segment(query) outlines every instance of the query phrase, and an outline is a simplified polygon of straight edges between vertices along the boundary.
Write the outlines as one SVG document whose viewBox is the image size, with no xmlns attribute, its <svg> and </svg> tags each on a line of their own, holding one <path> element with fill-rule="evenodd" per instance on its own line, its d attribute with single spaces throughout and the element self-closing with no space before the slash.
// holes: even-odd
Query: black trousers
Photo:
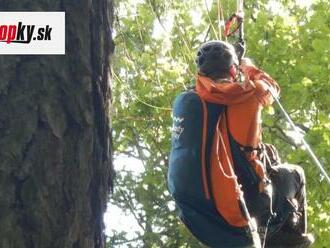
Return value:
<svg viewBox="0 0 330 248">
<path fill-rule="evenodd" d="M 291 214 L 289 216 L 279 231 L 274 234 L 269 241 L 282 239 L 285 237 L 281 234 L 285 233 L 291 235 L 292 233 L 292 238 L 307 232 L 307 213 L 306 190 L 306 181 L 304 171 L 301 167 L 297 165 L 287 164 L 280 164 L 272 168 L 270 175 L 273 185 L 275 201 L 281 201 L 281 199 L 285 199 L 289 201 L 295 211 Z"/>
</svg>

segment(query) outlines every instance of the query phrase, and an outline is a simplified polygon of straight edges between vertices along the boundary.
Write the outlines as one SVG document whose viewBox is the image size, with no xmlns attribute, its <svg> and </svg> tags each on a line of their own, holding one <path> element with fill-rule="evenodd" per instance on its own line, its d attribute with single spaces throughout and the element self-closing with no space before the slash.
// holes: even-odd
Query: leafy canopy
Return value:
<svg viewBox="0 0 330 248">
<path fill-rule="evenodd" d="M 218 38 L 218 8 L 217 1 L 173 0 L 166 1 L 156 0 L 122 0 L 115 4 L 115 27 L 116 55 L 113 70 L 113 131 L 116 157 L 125 155 L 142 161 L 143 167 L 142 173 L 135 173 L 118 167 L 115 193 L 111 202 L 136 219 L 138 226 L 137 230 L 118 233 L 114 229 L 109 239 L 109 247 L 202 247 L 202 245 L 190 235 L 177 218 L 174 205 L 167 191 L 166 182 L 167 165 L 170 146 L 171 104 L 176 96 L 194 82 L 196 68 L 194 62 L 196 50 L 203 41 Z M 276 79 L 282 87 L 281 101 L 295 122 L 305 134 L 306 138 L 328 171 L 330 171 L 330 72 L 329 56 L 330 32 L 330 8 L 328 0 L 320 0 L 304 6 L 304 1 L 283 0 L 275 1 L 259 0 L 245 0 L 245 28 L 247 43 L 247 56 Z M 280 152 L 283 161 L 302 165 L 307 175 L 309 228 L 317 237 L 316 247 L 327 247 L 330 243 L 330 215 L 329 186 L 322 178 L 316 166 L 311 163 L 306 153 L 294 144 L 289 127 L 275 106 L 264 112 L 264 140 L 276 145 Z M 235 12 L 237 1 L 221 0 L 224 18 Z"/>
</svg>

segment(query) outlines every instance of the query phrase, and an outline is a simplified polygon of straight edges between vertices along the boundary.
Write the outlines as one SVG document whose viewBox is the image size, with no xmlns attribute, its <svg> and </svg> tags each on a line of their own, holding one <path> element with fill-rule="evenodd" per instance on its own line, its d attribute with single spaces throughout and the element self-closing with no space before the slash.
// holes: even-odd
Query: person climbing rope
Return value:
<svg viewBox="0 0 330 248">
<path fill-rule="evenodd" d="M 176 203 L 181 219 L 196 238 L 209 247 L 288 247 L 310 247 L 314 240 L 313 236 L 307 232 L 306 200 L 304 171 L 301 167 L 282 163 L 274 146 L 261 143 L 261 112 L 264 106 L 272 105 L 273 99 L 270 90 L 279 94 L 279 86 L 269 75 L 256 67 L 247 59 L 242 59 L 240 66 L 234 47 L 229 43 L 217 40 L 204 43 L 198 50 L 196 60 L 198 72 L 194 89 L 181 93 L 174 102 L 173 111 L 172 146 L 169 162 L 168 179 L 168 187 Z"/>
</svg>

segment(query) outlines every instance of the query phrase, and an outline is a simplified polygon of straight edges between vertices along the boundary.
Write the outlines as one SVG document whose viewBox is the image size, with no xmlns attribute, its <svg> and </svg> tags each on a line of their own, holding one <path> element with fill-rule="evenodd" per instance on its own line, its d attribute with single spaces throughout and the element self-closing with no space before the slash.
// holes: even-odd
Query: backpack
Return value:
<svg viewBox="0 0 330 248">
<path fill-rule="evenodd" d="M 246 228 L 238 228 L 230 226 L 219 214 L 212 200 L 210 182 L 210 157 L 212 138 L 214 134 L 215 128 L 219 115 L 225 110 L 225 106 L 221 106 L 203 101 L 194 91 L 187 91 L 179 95 L 176 99 L 173 106 L 172 148 L 169 160 L 168 177 L 168 188 L 176 203 L 179 213 L 179 217 L 197 239 L 210 247 L 220 247 L 220 243 L 225 247 L 244 247 L 252 244 L 252 240 L 247 232 Z"/>
</svg>

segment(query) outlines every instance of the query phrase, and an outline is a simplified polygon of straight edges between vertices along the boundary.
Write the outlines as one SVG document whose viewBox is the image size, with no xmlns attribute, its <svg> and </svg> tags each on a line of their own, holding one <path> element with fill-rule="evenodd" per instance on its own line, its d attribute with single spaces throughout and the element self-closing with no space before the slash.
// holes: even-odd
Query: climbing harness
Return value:
<svg viewBox="0 0 330 248">
<path fill-rule="evenodd" d="M 244 28 L 243 23 L 244 19 L 243 0 L 237 0 L 237 12 L 229 17 L 231 18 L 226 21 L 225 28 L 224 32 L 226 37 L 229 37 L 233 35 L 237 32 L 239 32 L 238 36 L 238 40 L 235 46 L 240 46 L 242 52 L 238 56 L 240 61 L 244 56 L 245 51 Z M 321 173 L 327 181 L 330 187 L 330 178 L 327 172 L 305 139 L 302 136 L 301 141 L 302 147 L 304 147 L 311 158 L 318 168 L 320 169 Z M 272 95 L 280 110 L 289 123 L 293 130 L 297 135 L 300 135 L 299 131 L 282 105 L 279 100 L 276 94 L 270 88 L 269 91 Z M 234 22 L 236 22 L 236 27 L 232 28 Z"/>
<path fill-rule="evenodd" d="M 238 32 L 239 32 L 238 36 L 238 40 L 235 46 L 236 51 L 241 52 L 237 54 L 240 62 L 244 56 L 245 52 L 244 28 L 243 23 L 244 19 L 243 4 L 243 0 L 238 0 L 239 4 L 238 9 L 236 13 L 230 16 L 225 25 L 225 30 L 224 32 L 226 37 L 231 36 Z M 311 148 L 304 138 L 305 137 L 301 137 L 301 145 L 307 152 L 313 161 L 319 169 L 321 173 L 326 180 L 330 187 L 330 178 L 327 172 Z M 276 93 L 270 88 L 268 90 L 274 99 L 280 110 L 286 119 L 289 123 L 294 132 L 298 135 L 300 134 L 296 126 L 280 102 Z M 263 238 L 263 243 L 261 247 L 264 247 L 266 239 L 268 227 L 272 217 L 272 213 L 267 222 L 265 231 L 264 235 L 259 234 Z M 236 27 L 232 28 L 234 22 L 236 22 Z"/>
</svg>

